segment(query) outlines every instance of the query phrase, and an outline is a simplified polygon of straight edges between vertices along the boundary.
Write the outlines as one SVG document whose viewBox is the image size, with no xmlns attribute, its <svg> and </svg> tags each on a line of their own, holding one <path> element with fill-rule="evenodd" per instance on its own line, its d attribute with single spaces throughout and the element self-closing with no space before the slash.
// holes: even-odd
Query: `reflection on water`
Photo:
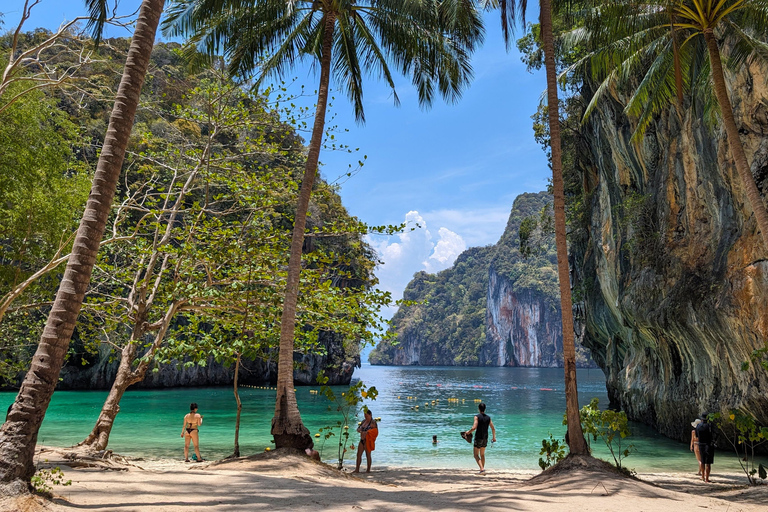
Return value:
<svg viewBox="0 0 768 512">
<path fill-rule="evenodd" d="M 565 401 L 562 369 L 504 368 L 464 368 L 376 367 L 365 365 L 354 375 L 379 390 L 379 399 L 369 404 L 374 416 L 382 418 L 373 464 L 450 468 L 474 468 L 471 446 L 459 437 L 459 431 L 469 429 L 477 409 L 476 399 L 484 401 L 496 427 L 498 442 L 487 449 L 488 468 L 536 470 L 541 440 L 551 433 L 561 438 L 566 428 L 562 424 Z M 110 449 L 128 455 L 148 457 L 182 457 L 183 442 L 179 435 L 190 402 L 197 402 L 205 419 L 200 432 L 202 454 L 207 458 L 218 458 L 231 454 L 236 403 L 230 388 L 179 388 L 160 390 L 136 390 L 125 393 L 110 443 Z M 40 434 L 40 443 L 64 446 L 80 442 L 93 426 L 107 391 L 81 391 L 55 393 Z M 632 440 L 638 451 L 627 459 L 626 465 L 641 472 L 662 471 L 696 471 L 696 462 L 686 443 L 672 441 L 641 425 L 633 424 Z M 263 451 L 270 443 L 270 423 L 274 408 L 274 390 L 241 389 L 243 404 L 240 451 L 245 454 Z M 309 386 L 296 389 L 303 421 L 313 434 L 340 419 L 322 395 L 311 394 Z M 578 370 L 580 404 L 587 404 L 592 397 L 598 397 L 602 406 L 607 404 L 604 377 L 601 370 Z M 322 437 L 316 442 L 325 460 L 332 460 L 336 451 L 338 437 L 324 441 Z M 724 452 L 715 460 L 715 469 L 739 471 L 738 461 Z M 16 395 L 0 392 L 0 410 L 4 411 Z M 596 446 L 596 455 L 609 459 L 607 449 Z M 432 435 L 438 435 L 438 445 L 432 445 Z"/>
</svg>

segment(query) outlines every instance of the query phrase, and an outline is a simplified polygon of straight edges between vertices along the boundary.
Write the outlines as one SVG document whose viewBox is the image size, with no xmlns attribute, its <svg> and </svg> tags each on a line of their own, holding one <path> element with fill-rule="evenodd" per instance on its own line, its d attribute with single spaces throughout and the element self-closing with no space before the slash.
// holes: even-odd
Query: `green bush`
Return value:
<svg viewBox="0 0 768 512">
<path fill-rule="evenodd" d="M 338 430 L 338 458 L 337 469 L 342 470 L 344 458 L 349 442 L 349 436 L 350 422 L 354 426 L 354 421 L 359 413 L 367 409 L 367 405 L 363 404 L 365 400 L 375 400 L 379 392 L 373 387 L 367 387 L 361 380 L 350 386 L 346 392 L 336 395 L 330 387 L 325 385 L 321 387 L 321 393 L 336 407 L 336 411 L 341 414 L 341 420 L 337 421 L 336 425 L 327 426 L 319 429 L 318 435 L 325 430 L 323 445 L 320 450 L 324 447 L 325 441 L 337 434 L 333 431 Z M 327 377 L 320 375 L 317 380 L 323 384 L 328 381 Z"/>
<path fill-rule="evenodd" d="M 566 445 L 564 440 L 555 439 L 551 433 L 549 433 L 549 439 L 542 439 L 542 447 L 539 455 L 546 457 L 544 458 L 540 457 L 538 463 L 542 470 L 544 470 L 556 464 L 565 458 L 565 451 Z"/>
<path fill-rule="evenodd" d="M 50 469 L 40 469 L 35 473 L 31 479 L 31 485 L 37 492 L 46 493 L 50 493 L 52 490 L 54 485 L 59 485 L 68 486 L 72 484 L 72 480 L 64 480 L 64 473 L 58 466 Z"/>
<path fill-rule="evenodd" d="M 630 455 L 634 450 L 634 444 L 624 445 L 624 439 L 630 436 L 631 432 L 628 426 L 628 420 L 625 412 L 621 411 L 606 410 L 600 411 L 599 406 L 599 398 L 593 398 L 588 405 L 581 408 L 580 417 L 583 431 L 591 448 L 591 441 L 602 440 L 611 454 L 617 468 L 622 469 L 622 460 Z M 564 415 L 563 425 L 568 425 Z"/>
<path fill-rule="evenodd" d="M 717 426 L 722 438 L 734 452 L 751 485 L 758 484 L 758 478 L 765 480 L 768 476 L 764 464 L 755 464 L 755 451 L 757 447 L 768 441 L 768 428 L 758 424 L 752 415 L 735 409 L 725 416 L 718 413 L 710 415 L 710 420 Z"/>
</svg>

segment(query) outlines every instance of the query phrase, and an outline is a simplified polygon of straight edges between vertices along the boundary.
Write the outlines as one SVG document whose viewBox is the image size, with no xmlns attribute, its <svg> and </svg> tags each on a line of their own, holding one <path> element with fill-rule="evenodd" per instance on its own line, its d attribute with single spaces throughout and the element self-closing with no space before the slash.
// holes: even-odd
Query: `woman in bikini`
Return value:
<svg viewBox="0 0 768 512">
<path fill-rule="evenodd" d="M 693 428 L 691 434 L 690 446 L 690 450 L 695 453 L 696 458 L 699 464 L 698 469 L 697 475 L 702 475 L 702 467 L 700 450 L 698 437 L 696 435 L 696 427 L 703 422 L 698 418 L 690 424 Z"/>
<path fill-rule="evenodd" d="M 185 462 L 190 462 L 188 456 L 190 440 L 193 442 L 195 454 L 198 462 L 202 462 L 204 460 L 201 456 L 199 449 L 199 433 L 198 429 L 203 420 L 203 416 L 197 413 L 198 406 L 195 402 L 190 405 L 190 412 L 185 416 L 181 435 L 185 440 L 184 450 Z"/>
<path fill-rule="evenodd" d="M 378 434 L 378 429 L 376 421 L 373 419 L 371 410 L 366 410 L 364 420 L 356 430 L 362 435 L 360 441 L 358 444 L 358 449 L 355 473 L 359 473 L 363 453 L 365 453 L 367 461 L 367 468 L 366 472 L 370 473 L 371 465 L 371 453 L 375 448 L 375 440 Z"/>
</svg>

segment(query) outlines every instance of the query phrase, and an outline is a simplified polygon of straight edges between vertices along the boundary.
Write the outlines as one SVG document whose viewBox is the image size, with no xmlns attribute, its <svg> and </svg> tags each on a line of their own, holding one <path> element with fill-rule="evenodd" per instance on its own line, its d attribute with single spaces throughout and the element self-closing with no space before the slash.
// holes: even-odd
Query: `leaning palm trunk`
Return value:
<svg viewBox="0 0 768 512">
<path fill-rule="evenodd" d="M 303 450 L 311 444 L 312 440 L 309 432 L 302 423 L 294 392 L 293 371 L 294 337 L 296 321 L 296 312 L 307 211 L 316 174 L 324 128 L 329 86 L 332 47 L 336 18 L 333 12 L 328 12 L 324 18 L 324 31 L 320 71 L 320 81 L 315 119 L 296 212 L 292 237 L 285 295 L 282 312 L 278 367 L 276 406 L 271 431 L 275 441 L 276 448 L 291 447 Z"/>
<path fill-rule="evenodd" d="M 703 31 L 710 59 L 710 65 L 716 97 L 720 108 L 728 139 L 728 143 L 734 160 L 737 171 L 753 210 L 762 239 L 765 247 L 768 248 L 768 212 L 753 177 L 749 165 L 734 117 L 733 110 L 728 94 L 718 44 L 712 29 L 710 28 Z"/>
<path fill-rule="evenodd" d="M 557 76 L 555 64 L 550 0 L 540 0 L 540 23 L 545 56 L 545 64 L 547 80 L 547 90 L 554 197 L 555 237 L 556 242 L 562 318 L 566 405 L 566 411 L 568 426 L 568 437 L 570 452 L 577 455 L 587 455 L 589 451 L 582 430 L 580 422 L 575 357 L 575 345 L 569 267 L 567 248 L 564 189 L 562 162 L 558 94 L 557 96 Z"/>
<path fill-rule="evenodd" d="M 33 458 L 38 432 L 53 394 L 90 278 L 114 196 L 142 87 L 148 66 L 157 27 L 165 0 L 143 0 L 104 143 L 97 166 L 90 195 L 73 244 L 73 249 L 37 349 L 8 418 L 0 431 L 0 494 L 24 492 L 34 472 Z"/>
</svg>

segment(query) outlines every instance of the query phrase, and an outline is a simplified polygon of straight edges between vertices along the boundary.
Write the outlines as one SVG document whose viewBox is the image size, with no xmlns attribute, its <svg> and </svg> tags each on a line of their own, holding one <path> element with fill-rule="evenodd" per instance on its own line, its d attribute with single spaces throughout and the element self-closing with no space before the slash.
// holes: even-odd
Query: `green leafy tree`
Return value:
<svg viewBox="0 0 768 512">
<path fill-rule="evenodd" d="M 110 392 L 94 429 L 81 445 L 97 451 L 106 448 L 122 395 L 129 386 L 143 379 L 176 316 L 188 311 L 220 310 L 227 307 L 230 293 L 240 293 L 241 273 L 231 254 L 236 247 L 260 239 L 267 241 L 277 236 L 273 231 L 252 233 L 251 226 L 265 225 L 278 200 L 279 183 L 270 172 L 248 170 L 250 160 L 264 161 L 282 152 L 276 145 L 264 142 L 270 114 L 262 107 L 262 98 L 244 95 L 239 85 L 214 76 L 204 80 L 186 95 L 186 105 L 174 108 L 174 123 L 155 123 L 163 137 L 147 132 L 141 135 L 138 154 L 131 154 L 130 163 L 136 167 L 125 179 L 129 184 L 113 221 L 113 235 L 124 234 L 125 241 L 104 251 L 99 261 L 97 279 L 89 291 L 87 310 L 93 320 L 102 319 L 109 326 L 104 331 L 116 333 L 109 343 L 120 353 L 120 363 Z M 274 252 L 268 243 L 254 246 L 268 250 L 250 256 L 273 262 Z"/>
<path fill-rule="evenodd" d="M 169 12 L 167 34 L 189 35 L 196 49 L 209 54 L 224 53 L 231 73 L 246 76 L 258 69 L 260 80 L 272 75 L 283 75 L 299 60 L 310 60 L 319 64 L 320 73 L 316 111 L 294 223 L 281 325 L 276 408 L 272 426 L 276 447 L 294 447 L 303 449 L 312 442 L 308 431 L 304 426 L 293 393 L 293 350 L 296 325 L 296 313 L 307 213 L 321 149 L 332 72 L 353 103 L 357 121 L 364 122 L 362 78 L 365 72 L 379 73 L 394 91 L 394 81 L 390 65 L 411 78 L 418 91 L 420 104 L 431 104 L 436 88 L 447 100 L 456 101 L 472 75 L 468 57 L 482 36 L 481 20 L 472 3 L 454 0 L 404 2 L 397 0 L 269 0 L 257 2 L 238 0 L 177 0 Z"/>
<path fill-rule="evenodd" d="M 56 101 L 40 91 L 32 91 L 0 113 L 0 196 L 0 314 L 0 352 L 7 354 L 0 362 L 0 379 L 11 379 L 28 364 L 36 339 L 40 334 L 42 315 L 37 311 L 48 303 L 58 284 L 54 278 L 36 280 L 33 286 L 25 285 L 28 279 L 51 260 L 57 259 L 62 251 L 68 252 L 78 219 L 72 213 L 81 210 L 87 197 L 90 178 L 87 168 L 73 158 L 73 150 L 78 144 L 80 132 L 67 116 L 56 108 Z M 13 299 L 20 299 L 20 303 L 11 308 Z"/>
</svg>

